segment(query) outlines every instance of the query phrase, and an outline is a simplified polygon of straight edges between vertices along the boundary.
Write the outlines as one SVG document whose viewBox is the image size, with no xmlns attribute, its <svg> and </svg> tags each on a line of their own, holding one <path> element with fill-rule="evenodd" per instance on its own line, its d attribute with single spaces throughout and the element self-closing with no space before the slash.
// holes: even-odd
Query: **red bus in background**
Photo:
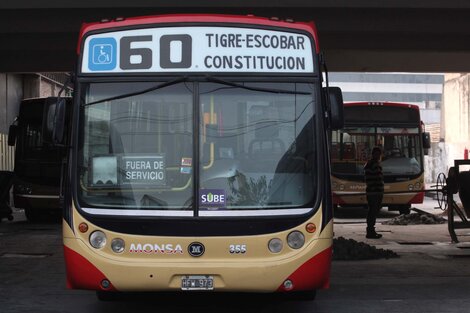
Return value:
<svg viewBox="0 0 470 313">
<path fill-rule="evenodd" d="M 374 146 L 380 146 L 383 150 L 382 164 L 385 186 L 383 204 L 390 210 L 398 210 L 402 214 L 410 213 L 411 204 L 422 203 L 424 195 L 424 153 L 430 146 L 429 134 L 424 131 L 424 125 L 421 121 L 419 107 L 414 104 L 386 102 L 350 102 L 344 104 L 344 129 L 333 131 L 331 141 L 331 167 L 333 198 L 334 204 L 339 207 L 366 206 L 367 202 L 365 193 L 364 166 L 367 161 Z"/>
</svg>

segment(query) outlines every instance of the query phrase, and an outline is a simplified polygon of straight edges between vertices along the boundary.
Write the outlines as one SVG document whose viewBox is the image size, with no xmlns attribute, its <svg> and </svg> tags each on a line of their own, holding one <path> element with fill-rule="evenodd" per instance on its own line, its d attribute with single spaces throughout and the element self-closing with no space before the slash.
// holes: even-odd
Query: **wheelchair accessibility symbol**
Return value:
<svg viewBox="0 0 470 313">
<path fill-rule="evenodd" d="M 111 56 L 112 50 L 112 46 L 108 45 L 100 45 L 94 47 L 94 50 L 100 50 L 98 51 L 94 51 L 94 59 L 93 63 L 98 64 L 107 64 L 111 63 L 111 59 L 112 55 Z"/>
<path fill-rule="evenodd" d="M 106 71 L 113 70 L 116 66 L 116 48 L 117 46 L 115 38 L 95 38 L 90 40 L 89 47 L 89 66 L 90 70 L 95 71 Z"/>
</svg>

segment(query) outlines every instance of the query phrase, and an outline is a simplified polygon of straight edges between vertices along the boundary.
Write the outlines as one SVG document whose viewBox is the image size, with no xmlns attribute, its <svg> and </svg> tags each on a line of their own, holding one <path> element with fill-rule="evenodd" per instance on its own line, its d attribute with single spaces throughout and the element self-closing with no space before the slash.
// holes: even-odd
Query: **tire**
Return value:
<svg viewBox="0 0 470 313">
<path fill-rule="evenodd" d="M 401 215 L 406 214 L 410 214 L 411 210 L 411 207 L 409 206 L 403 206 L 399 208 L 399 212 Z"/>
<path fill-rule="evenodd" d="M 118 292 L 108 291 L 96 291 L 96 295 L 98 300 L 103 301 L 109 302 L 110 301 L 116 301 L 119 297 L 119 293 Z"/>
<path fill-rule="evenodd" d="M 289 300 L 300 301 L 314 301 L 316 297 L 316 290 L 309 290 L 307 291 L 300 291 L 289 293 L 288 296 Z"/>
<path fill-rule="evenodd" d="M 39 212 L 36 210 L 32 208 L 25 208 L 24 211 L 25 211 L 25 215 L 27 220 L 32 223 L 39 222 L 41 217 Z"/>
</svg>

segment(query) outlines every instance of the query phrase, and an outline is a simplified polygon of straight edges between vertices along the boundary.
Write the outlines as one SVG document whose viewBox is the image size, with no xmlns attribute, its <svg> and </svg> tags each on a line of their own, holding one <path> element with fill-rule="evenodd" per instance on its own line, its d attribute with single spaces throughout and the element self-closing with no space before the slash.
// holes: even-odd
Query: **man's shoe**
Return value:
<svg viewBox="0 0 470 313">
<path fill-rule="evenodd" d="M 382 235 L 375 232 L 371 232 L 366 234 L 366 238 L 371 239 L 378 239 L 382 237 Z"/>
</svg>

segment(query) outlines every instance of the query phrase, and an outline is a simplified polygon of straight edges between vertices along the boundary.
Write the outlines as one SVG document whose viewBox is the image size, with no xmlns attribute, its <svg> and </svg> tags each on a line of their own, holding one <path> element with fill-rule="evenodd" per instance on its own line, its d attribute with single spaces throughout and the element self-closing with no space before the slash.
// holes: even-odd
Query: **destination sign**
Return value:
<svg viewBox="0 0 470 313">
<path fill-rule="evenodd" d="M 281 31 L 232 27 L 161 27 L 111 32 L 88 36 L 84 43 L 81 73 L 114 73 L 137 72 L 229 72 L 262 73 L 314 73 L 313 56 L 313 50 L 311 40 L 307 35 Z"/>
</svg>

